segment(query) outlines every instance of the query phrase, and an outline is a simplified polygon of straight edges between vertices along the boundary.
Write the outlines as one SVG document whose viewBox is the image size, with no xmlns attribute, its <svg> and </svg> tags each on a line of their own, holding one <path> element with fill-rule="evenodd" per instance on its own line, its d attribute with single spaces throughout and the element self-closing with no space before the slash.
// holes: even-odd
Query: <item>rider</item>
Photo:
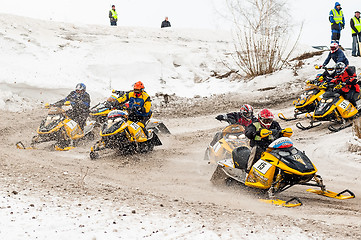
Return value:
<svg viewBox="0 0 361 240">
<path fill-rule="evenodd" d="M 331 59 L 337 64 L 339 62 L 343 62 L 347 67 L 349 64 L 349 62 L 342 50 L 339 47 L 338 43 L 334 42 L 332 42 L 330 46 L 330 51 L 328 56 L 324 62 L 322 66 L 323 67 L 324 67 L 328 64 Z"/>
<path fill-rule="evenodd" d="M 237 123 L 244 126 L 245 127 L 249 126 L 252 122 L 252 121 L 256 120 L 256 119 L 253 114 L 253 108 L 252 106 L 248 104 L 243 104 L 245 105 L 242 105 L 239 112 L 233 112 L 221 115 L 216 116 L 215 118 L 220 121 L 223 120 L 228 121 L 232 124 L 236 124 Z"/>
<path fill-rule="evenodd" d="M 129 120 L 135 122 L 140 126 L 143 128 L 145 134 L 147 134 L 147 131 L 145 129 L 146 122 L 150 119 L 152 114 L 151 107 L 151 100 L 149 95 L 144 90 L 144 85 L 140 80 L 133 85 L 133 90 L 128 92 L 116 100 L 121 104 L 128 102 L 129 105 L 128 109 L 130 110 L 129 116 Z"/>
<path fill-rule="evenodd" d="M 341 94 L 344 98 L 348 100 L 357 108 L 356 103 L 360 90 L 360 87 L 357 82 L 356 73 L 342 62 L 340 62 L 336 64 L 336 75 L 334 79 L 331 82 L 338 84 L 340 84 L 334 88 L 338 89 L 337 92 Z"/>
<path fill-rule="evenodd" d="M 78 83 L 76 86 L 75 91 L 71 91 L 69 95 L 65 98 L 59 101 L 52 105 L 63 105 L 66 101 L 70 101 L 72 108 L 72 110 L 68 112 L 69 117 L 73 120 L 78 123 L 81 129 L 84 129 L 84 126 L 89 113 L 90 103 L 90 96 L 86 91 L 86 85 L 83 83 Z"/>
<path fill-rule="evenodd" d="M 258 119 L 251 124 L 246 129 L 245 133 L 246 137 L 250 139 L 250 146 L 252 147 L 247 166 L 247 172 L 249 172 L 252 166 L 261 156 L 261 155 L 274 140 L 280 137 L 285 136 L 290 136 L 288 132 L 283 132 L 278 122 L 274 121 L 274 115 L 267 109 L 262 109 L 258 114 Z M 261 131 L 265 129 L 268 130 L 279 130 L 274 133 L 270 133 L 269 131 Z"/>
</svg>

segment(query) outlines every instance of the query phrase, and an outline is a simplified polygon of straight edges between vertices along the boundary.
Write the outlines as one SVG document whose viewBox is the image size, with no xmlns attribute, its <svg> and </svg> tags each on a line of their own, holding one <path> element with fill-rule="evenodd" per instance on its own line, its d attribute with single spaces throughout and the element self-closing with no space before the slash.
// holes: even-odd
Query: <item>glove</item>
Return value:
<svg viewBox="0 0 361 240">
<path fill-rule="evenodd" d="M 345 85 L 342 83 L 340 83 L 333 88 L 335 89 L 340 89 Z"/>
<path fill-rule="evenodd" d="M 281 133 L 282 133 L 284 137 L 291 137 L 293 133 L 293 130 L 290 128 L 286 128 L 282 130 Z"/>
<path fill-rule="evenodd" d="M 215 119 L 220 121 L 223 120 L 224 120 L 224 116 L 223 115 L 219 115 L 215 117 Z"/>
<path fill-rule="evenodd" d="M 272 131 L 265 129 L 261 129 L 260 134 L 261 138 L 264 138 L 272 134 Z"/>
<path fill-rule="evenodd" d="M 344 29 L 344 24 L 341 24 L 341 29 Z"/>
</svg>

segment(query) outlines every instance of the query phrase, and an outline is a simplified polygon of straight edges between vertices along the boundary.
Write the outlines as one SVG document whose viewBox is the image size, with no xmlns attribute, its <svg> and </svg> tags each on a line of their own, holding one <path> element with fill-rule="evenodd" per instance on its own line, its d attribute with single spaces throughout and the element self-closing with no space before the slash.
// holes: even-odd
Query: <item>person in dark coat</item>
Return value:
<svg viewBox="0 0 361 240">
<path fill-rule="evenodd" d="M 71 91 L 71 93 L 65 98 L 59 101 L 52 105 L 58 106 L 56 105 L 63 105 L 66 101 L 70 101 L 72 108 L 68 113 L 69 118 L 73 120 L 78 123 L 81 129 L 84 130 L 84 126 L 86 122 L 86 120 L 89 114 L 90 102 L 90 95 L 86 92 L 86 88 L 85 84 L 79 82 L 76 86 L 75 91 Z"/>
<path fill-rule="evenodd" d="M 253 114 L 253 108 L 252 106 L 248 104 L 243 104 L 245 105 L 242 105 L 239 112 L 233 112 L 216 116 L 216 119 L 220 121 L 224 120 L 225 121 L 229 122 L 231 124 L 239 124 L 245 127 L 249 126 L 252 122 L 253 121 L 257 120 L 256 119 Z"/>
<path fill-rule="evenodd" d="M 360 12 L 356 10 L 355 15 L 352 19 L 351 17 L 350 23 L 352 34 L 353 39 L 352 46 L 352 56 L 357 57 L 357 56 L 361 56 L 361 53 L 359 47 L 359 42 L 361 42 L 361 25 Z"/>
<path fill-rule="evenodd" d="M 109 17 L 111 26 L 117 26 L 118 16 L 117 11 L 116 13 L 115 5 L 112 5 L 112 9 L 109 12 Z"/>
<path fill-rule="evenodd" d="M 171 25 L 169 21 L 168 22 L 168 17 L 165 17 L 165 20 L 162 22 L 161 27 L 161 28 L 170 27 L 171 27 Z"/>
<path fill-rule="evenodd" d="M 248 162 L 247 167 L 247 172 L 249 172 L 254 163 L 259 159 L 260 159 L 261 155 L 273 141 L 282 136 L 281 131 L 282 130 L 278 122 L 274 121 L 274 117 L 272 113 L 267 109 L 262 109 L 258 114 L 258 120 L 255 121 L 245 129 L 245 136 L 250 139 L 250 143 L 251 151 Z M 279 130 L 279 134 L 275 136 L 271 134 L 267 136 L 261 136 L 261 129 L 274 130 Z"/>
<path fill-rule="evenodd" d="M 347 67 L 349 64 L 349 62 L 342 50 L 340 49 L 338 44 L 336 42 L 332 42 L 330 46 L 330 52 L 328 56 L 324 62 L 322 66 L 324 66 L 323 67 L 327 65 L 331 59 L 337 64 L 339 62 L 343 62 Z"/>
<path fill-rule="evenodd" d="M 344 29 L 345 22 L 343 12 L 341 6 L 339 2 L 336 2 L 334 8 L 330 11 L 329 16 L 329 20 L 331 24 L 331 30 L 332 34 L 331 39 L 336 42 L 339 43 L 340 38 L 341 30 Z"/>
</svg>

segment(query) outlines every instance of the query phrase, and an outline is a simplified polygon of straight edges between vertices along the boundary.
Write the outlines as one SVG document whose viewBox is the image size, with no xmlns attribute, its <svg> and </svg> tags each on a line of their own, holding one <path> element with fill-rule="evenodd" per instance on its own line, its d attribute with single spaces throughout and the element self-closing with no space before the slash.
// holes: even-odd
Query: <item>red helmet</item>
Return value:
<svg viewBox="0 0 361 240">
<path fill-rule="evenodd" d="M 140 81 L 139 81 L 135 83 L 133 87 L 134 91 L 134 92 L 139 94 L 139 93 L 143 92 L 144 88 L 144 84 Z"/>
<path fill-rule="evenodd" d="M 258 114 L 258 119 L 261 125 L 267 129 L 269 129 L 273 121 L 274 115 L 267 109 L 262 109 Z"/>
<path fill-rule="evenodd" d="M 337 51 L 339 47 L 339 46 L 336 42 L 332 42 L 334 43 L 331 43 L 330 48 L 331 53 L 333 53 Z"/>
<path fill-rule="evenodd" d="M 253 115 L 253 108 L 252 106 L 248 104 L 245 104 L 241 106 L 240 111 L 241 114 L 245 119 L 250 120 L 251 120 L 251 119 Z"/>
</svg>

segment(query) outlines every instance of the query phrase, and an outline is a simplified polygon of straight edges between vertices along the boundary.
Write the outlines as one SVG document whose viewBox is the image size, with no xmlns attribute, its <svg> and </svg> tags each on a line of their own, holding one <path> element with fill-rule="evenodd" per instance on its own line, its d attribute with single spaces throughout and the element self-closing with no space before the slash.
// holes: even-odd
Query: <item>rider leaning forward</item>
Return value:
<svg viewBox="0 0 361 240">
<path fill-rule="evenodd" d="M 256 120 L 256 119 L 253 114 L 253 108 L 252 106 L 248 104 L 243 104 L 245 105 L 242 105 L 239 112 L 233 112 L 216 116 L 216 119 L 220 121 L 225 120 L 223 121 L 227 121 L 231 124 L 239 124 L 244 126 L 245 127 L 249 126 L 252 122 L 252 121 Z"/>
<path fill-rule="evenodd" d="M 274 121 L 274 115 L 267 109 L 262 109 L 258 114 L 258 119 L 252 122 L 252 124 L 247 127 L 245 133 L 246 137 L 250 139 L 251 152 L 249 158 L 247 166 L 247 172 L 249 172 L 253 164 L 260 158 L 262 154 L 272 142 L 278 138 L 283 137 L 288 137 L 293 133 L 291 132 L 282 131 L 282 130 L 278 122 Z M 266 131 L 261 131 L 265 129 L 268 130 L 275 130 L 274 132 Z"/>
<path fill-rule="evenodd" d="M 128 108 L 129 112 L 129 120 L 135 122 L 140 126 L 142 127 L 146 135 L 148 131 L 145 131 L 145 127 L 146 123 L 151 117 L 152 114 L 151 109 L 151 100 L 149 95 L 144 90 L 144 85 L 140 80 L 133 85 L 133 90 L 128 92 L 121 97 L 117 99 L 118 103 L 121 104 L 125 103 L 129 104 Z"/>
<path fill-rule="evenodd" d="M 349 101 L 357 108 L 356 103 L 360 91 L 360 87 L 357 82 L 356 73 L 342 62 L 336 63 L 336 67 L 335 71 L 336 75 L 334 79 L 330 81 L 333 83 L 339 84 L 339 85 L 335 87 L 338 88 L 337 92 L 341 94 L 346 99 Z"/>
<path fill-rule="evenodd" d="M 90 96 L 86 91 L 86 85 L 83 83 L 78 83 L 76 86 L 75 90 L 70 92 L 70 94 L 65 98 L 59 101 L 52 105 L 63 105 L 66 101 L 70 101 L 71 107 L 72 105 L 72 110 L 70 110 L 68 114 L 70 118 L 79 124 L 80 128 L 84 130 L 85 123 L 89 113 L 90 103 Z"/>
</svg>

